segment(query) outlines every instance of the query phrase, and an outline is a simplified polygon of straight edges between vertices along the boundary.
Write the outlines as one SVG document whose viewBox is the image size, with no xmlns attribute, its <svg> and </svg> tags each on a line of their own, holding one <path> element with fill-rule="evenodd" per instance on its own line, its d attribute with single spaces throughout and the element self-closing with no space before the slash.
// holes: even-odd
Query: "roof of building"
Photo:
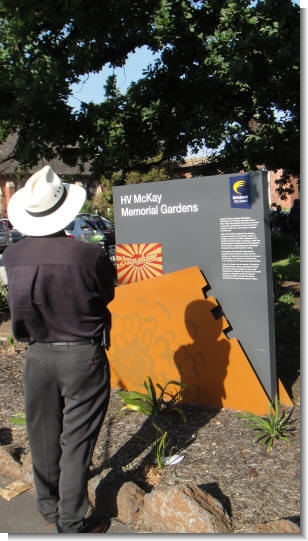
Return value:
<svg viewBox="0 0 308 541">
<path fill-rule="evenodd" d="M 13 159 L 13 152 L 16 141 L 16 135 L 11 134 L 4 142 L 0 144 L 0 176 L 16 176 L 16 168 L 20 165 L 17 161 Z M 29 169 L 28 173 L 33 174 L 37 169 L 49 164 L 59 175 L 73 175 L 88 176 L 91 174 L 89 164 L 84 164 L 84 172 L 80 172 L 79 166 L 72 167 L 63 163 L 60 159 L 56 158 L 49 160 L 43 158 L 39 160 L 37 165 Z"/>
</svg>

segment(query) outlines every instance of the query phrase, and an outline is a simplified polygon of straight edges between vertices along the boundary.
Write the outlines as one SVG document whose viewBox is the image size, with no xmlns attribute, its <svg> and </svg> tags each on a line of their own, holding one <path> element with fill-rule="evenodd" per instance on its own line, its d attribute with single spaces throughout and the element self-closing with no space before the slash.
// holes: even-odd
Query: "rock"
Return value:
<svg viewBox="0 0 308 541">
<path fill-rule="evenodd" d="M 96 476 L 95 476 L 88 481 L 88 494 L 89 502 L 92 508 L 95 508 L 96 502 L 96 490 L 101 480 L 100 476 L 98 475 Z"/>
<path fill-rule="evenodd" d="M 196 485 L 190 484 L 189 485 L 177 486 L 165 489 L 157 489 L 144 496 L 143 515 L 143 522 L 146 528 L 151 531 L 157 533 L 232 533 L 231 521 L 227 513 L 219 501 L 213 497 L 208 493 L 202 491 Z"/>
<path fill-rule="evenodd" d="M 20 479 L 21 477 L 21 466 L 4 447 L 0 446 L 0 470 L 1 474 L 10 478 L 15 479 Z"/>
<path fill-rule="evenodd" d="M 123 484 L 118 493 L 117 500 L 118 515 L 117 518 L 121 522 L 132 525 L 136 524 L 139 520 L 143 509 L 143 505 L 145 492 L 133 482 L 130 481 Z"/>
<path fill-rule="evenodd" d="M 27 453 L 23 461 L 21 468 L 21 476 L 23 480 L 31 484 L 33 484 L 34 483 L 32 465 L 32 457 L 30 452 L 28 453 Z"/>
<path fill-rule="evenodd" d="M 287 290 L 287 292 L 293 292 L 296 297 L 300 296 L 300 283 L 298 282 L 289 281 L 285 281 L 281 283 L 281 286 L 282 288 Z"/>
<path fill-rule="evenodd" d="M 287 534 L 300 534 L 300 527 L 289 519 L 280 519 L 278 520 L 274 520 L 262 523 L 255 524 L 247 528 L 243 528 L 240 533 L 254 533 L 265 534 L 263 533 L 276 534 L 280 533 Z"/>
<path fill-rule="evenodd" d="M 146 493 L 137 485 L 131 481 L 122 484 L 117 496 L 117 518 L 120 522 L 145 529 L 151 533 L 234 533 L 230 517 L 220 502 L 208 493 L 203 491 L 193 484 L 153 489 L 150 493 Z M 32 463 L 31 452 L 27 453 L 22 464 L 19 464 L 5 447 L 0 446 L 0 474 L 16 480 L 21 479 L 33 485 Z M 254 533 L 259 534 L 300 534 L 300 525 L 288 518 L 249 525 L 236 532 L 242 534 Z M 100 475 L 89 479 L 88 486 L 89 501 L 93 509 L 96 505 L 96 493 L 101 481 Z"/>
</svg>

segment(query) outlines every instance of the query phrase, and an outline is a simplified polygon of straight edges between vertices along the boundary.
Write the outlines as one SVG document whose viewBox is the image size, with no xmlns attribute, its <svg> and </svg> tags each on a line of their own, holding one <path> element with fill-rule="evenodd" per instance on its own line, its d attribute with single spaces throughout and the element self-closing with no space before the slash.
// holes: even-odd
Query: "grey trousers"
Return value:
<svg viewBox="0 0 308 541">
<path fill-rule="evenodd" d="M 84 516 L 88 509 L 87 485 L 89 468 L 96 441 L 108 407 L 110 392 L 110 372 L 108 360 L 104 348 L 98 344 L 75 345 L 59 346 L 50 344 L 34 343 L 27 348 L 24 373 L 25 409 L 27 428 L 32 459 L 34 480 L 37 493 L 37 503 L 39 511 L 48 521 L 57 523 L 58 533 L 78 533 L 84 525 Z"/>
</svg>

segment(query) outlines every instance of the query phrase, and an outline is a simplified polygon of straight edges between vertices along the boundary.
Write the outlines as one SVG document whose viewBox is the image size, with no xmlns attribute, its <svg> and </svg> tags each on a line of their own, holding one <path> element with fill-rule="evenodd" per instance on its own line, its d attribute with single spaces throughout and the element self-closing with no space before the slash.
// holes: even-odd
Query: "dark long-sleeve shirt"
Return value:
<svg viewBox="0 0 308 541">
<path fill-rule="evenodd" d="M 50 237 L 27 237 L 8 247 L 3 254 L 3 261 L 8 279 L 8 301 L 14 338 L 19 341 L 55 342 L 64 341 L 75 341 L 100 335 L 106 322 L 111 318 L 107 305 L 114 298 L 114 267 L 99 245 L 84 243 L 65 236 L 52 236 Z"/>
</svg>

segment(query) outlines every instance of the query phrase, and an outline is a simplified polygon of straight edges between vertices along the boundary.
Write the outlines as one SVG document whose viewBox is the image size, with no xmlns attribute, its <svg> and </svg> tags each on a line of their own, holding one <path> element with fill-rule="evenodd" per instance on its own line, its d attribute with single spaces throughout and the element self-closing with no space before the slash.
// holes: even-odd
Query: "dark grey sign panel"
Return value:
<svg viewBox="0 0 308 541">
<path fill-rule="evenodd" d="M 194 266 L 200 268 L 211 288 L 208 294 L 215 296 L 232 328 L 228 336 L 237 338 L 246 354 L 269 397 L 274 398 L 277 388 L 275 349 L 270 229 L 269 225 L 267 173 L 259 171 L 241 175 L 235 174 L 172 180 L 154 183 L 145 183 L 113 188 L 116 235 L 116 244 L 147 243 L 162 243 L 163 274 Z"/>
</svg>

